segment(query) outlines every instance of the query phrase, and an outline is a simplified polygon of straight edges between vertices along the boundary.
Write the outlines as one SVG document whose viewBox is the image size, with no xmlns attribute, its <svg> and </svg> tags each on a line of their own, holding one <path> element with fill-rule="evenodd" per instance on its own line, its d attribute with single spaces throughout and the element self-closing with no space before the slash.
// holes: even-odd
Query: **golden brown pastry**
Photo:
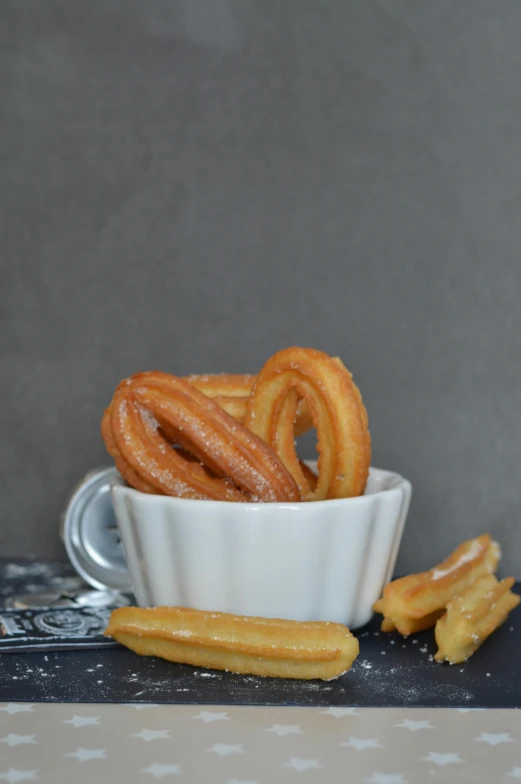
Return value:
<svg viewBox="0 0 521 784">
<path fill-rule="evenodd" d="M 350 497 L 363 494 L 368 476 L 371 453 L 371 444 L 366 411 L 359 391 L 352 380 L 351 375 L 338 358 L 333 358 L 322 352 L 311 349 L 293 347 L 280 351 L 270 358 L 258 375 L 247 405 L 247 410 L 243 424 L 273 448 L 298 485 L 303 499 L 309 501 Z M 305 401 L 317 431 L 318 481 L 313 489 L 302 469 L 295 451 L 294 436 L 294 423 L 300 399 Z"/>
<path fill-rule="evenodd" d="M 156 371 L 136 374 L 120 383 L 102 420 L 102 434 L 107 448 L 120 472 L 131 486 L 143 492 L 165 494 L 184 498 L 235 501 L 291 502 L 301 500 L 298 487 L 273 450 L 263 441 L 229 415 L 214 401 L 180 378 Z M 180 445 L 183 449 L 173 449 L 174 444 Z"/>
<path fill-rule="evenodd" d="M 410 575 L 391 582 L 384 588 L 383 597 L 375 603 L 374 610 L 384 615 L 381 630 L 387 632 L 397 631 L 405 636 L 433 626 L 443 614 L 447 605 L 453 598 L 467 589 L 469 585 L 479 577 L 494 573 L 496 569 L 501 555 L 499 545 L 491 540 L 490 535 L 486 534 L 462 543 L 445 561 L 427 572 Z"/>
<path fill-rule="evenodd" d="M 214 399 L 234 397 L 235 398 L 248 398 L 256 378 L 255 374 L 235 374 L 219 373 L 217 374 L 193 374 L 183 377 L 185 381 L 190 383 L 210 397 Z"/>
<path fill-rule="evenodd" d="M 113 611 L 105 633 L 140 655 L 157 656 L 175 662 L 245 674 L 285 678 L 310 679 L 334 679 L 350 669 L 359 652 L 358 642 L 346 627 L 336 623 L 318 622 L 303 622 L 235 615 L 174 607 L 161 607 L 149 609 L 122 607 Z"/>
<path fill-rule="evenodd" d="M 478 578 L 467 587 L 462 593 L 455 597 L 448 603 L 446 613 L 436 622 L 435 633 L 438 650 L 434 657 L 436 661 L 447 661 L 453 664 L 460 663 L 467 660 L 498 627 L 504 623 L 510 611 L 520 603 L 521 597 L 510 592 L 515 580 L 511 577 L 499 582 L 494 575 L 489 574 Z"/>
</svg>

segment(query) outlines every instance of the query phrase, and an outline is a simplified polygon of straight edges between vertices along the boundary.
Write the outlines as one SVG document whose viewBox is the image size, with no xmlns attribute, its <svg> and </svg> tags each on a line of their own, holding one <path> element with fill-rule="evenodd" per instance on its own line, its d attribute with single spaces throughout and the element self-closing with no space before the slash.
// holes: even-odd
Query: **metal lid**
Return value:
<svg viewBox="0 0 521 784">
<path fill-rule="evenodd" d="M 32 592 L 8 597 L 5 601 L 5 608 L 10 609 L 28 609 L 58 607 L 76 607 L 97 608 L 109 606 L 124 606 L 130 603 L 129 599 L 121 593 L 107 590 L 87 590 L 74 593 L 70 592 L 49 591 L 36 593 Z"/>
<path fill-rule="evenodd" d="M 124 556 L 110 494 L 110 481 L 119 475 L 115 467 L 90 472 L 76 488 L 68 504 L 61 521 L 61 535 L 69 558 L 73 566 L 83 579 L 95 588 L 126 592 L 133 591 Z"/>
</svg>

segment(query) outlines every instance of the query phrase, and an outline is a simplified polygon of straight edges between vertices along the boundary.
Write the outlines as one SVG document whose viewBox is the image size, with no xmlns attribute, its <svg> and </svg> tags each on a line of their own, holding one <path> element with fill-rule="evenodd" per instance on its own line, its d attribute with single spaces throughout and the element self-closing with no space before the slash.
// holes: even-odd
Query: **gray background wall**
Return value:
<svg viewBox="0 0 521 784">
<path fill-rule="evenodd" d="M 395 469 L 411 479 L 415 494 L 398 568 L 425 568 L 460 540 L 488 529 L 505 545 L 504 571 L 521 573 L 520 476 L 521 426 L 521 262 L 521 4 L 516 0 L 330 0 L 155 0 L 89 0 L 3 0 L 0 7 L 1 297 L 0 421 L 1 429 L 0 553 L 64 557 L 57 533 L 59 515 L 71 487 L 92 465 L 109 464 L 99 434 L 99 419 L 118 379 L 138 370 L 160 368 L 180 374 L 201 371 L 256 371 L 273 351 L 291 344 L 310 345 L 342 356 L 362 390 L 370 415 L 375 465 Z"/>
</svg>

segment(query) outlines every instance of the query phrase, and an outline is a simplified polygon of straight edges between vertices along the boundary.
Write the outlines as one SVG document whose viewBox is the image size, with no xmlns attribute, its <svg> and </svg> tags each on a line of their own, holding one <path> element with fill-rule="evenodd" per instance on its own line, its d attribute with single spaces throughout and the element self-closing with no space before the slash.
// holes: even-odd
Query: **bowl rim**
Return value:
<svg viewBox="0 0 521 784">
<path fill-rule="evenodd" d="M 133 497 L 144 503 L 156 503 L 159 498 L 161 503 L 184 506 L 193 509 L 203 507 L 207 509 L 209 504 L 245 510 L 270 510 L 311 508 L 316 509 L 331 508 L 341 505 L 341 506 L 366 504 L 376 499 L 405 491 L 412 493 L 412 483 L 400 474 L 392 471 L 371 466 L 369 470 L 371 474 L 383 474 L 395 482 L 392 486 L 372 493 L 346 498 L 332 499 L 310 502 L 303 501 L 293 502 L 239 502 L 207 499 L 189 499 L 157 494 L 144 493 L 133 488 L 127 484 L 125 479 L 119 473 L 110 479 L 110 489 L 111 495 L 118 494 Z M 304 461 L 312 466 L 317 461 Z"/>
</svg>

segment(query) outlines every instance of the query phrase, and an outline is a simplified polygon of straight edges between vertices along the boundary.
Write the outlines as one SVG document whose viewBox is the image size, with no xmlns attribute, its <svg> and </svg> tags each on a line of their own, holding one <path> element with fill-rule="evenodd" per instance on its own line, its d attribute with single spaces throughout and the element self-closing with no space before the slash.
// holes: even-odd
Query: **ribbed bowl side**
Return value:
<svg viewBox="0 0 521 784">
<path fill-rule="evenodd" d="M 374 513 L 368 531 L 368 538 L 359 580 L 356 600 L 352 605 L 348 616 L 350 620 L 347 624 L 352 628 L 357 628 L 366 624 L 371 618 L 373 614 L 372 606 L 382 594 L 382 590 L 391 577 L 402 536 L 410 498 L 410 490 L 404 485 L 381 496 L 375 496 L 376 503 Z"/>
<path fill-rule="evenodd" d="M 409 506 L 410 484 L 404 481 L 386 492 L 332 503 L 280 505 L 250 505 L 184 501 L 158 496 L 146 496 L 118 486 L 113 493 L 114 508 L 137 601 L 142 606 L 174 605 L 241 614 L 304 620 L 331 620 L 356 628 L 366 623 L 372 617 L 372 607 L 392 573 Z"/>
<path fill-rule="evenodd" d="M 139 535 L 142 528 L 142 522 L 137 519 L 134 513 L 134 506 L 131 496 L 118 487 L 112 490 L 112 502 L 118 526 L 120 537 L 136 600 L 140 606 L 150 606 L 150 589 L 147 579 L 147 569 L 144 561 Z"/>
</svg>

